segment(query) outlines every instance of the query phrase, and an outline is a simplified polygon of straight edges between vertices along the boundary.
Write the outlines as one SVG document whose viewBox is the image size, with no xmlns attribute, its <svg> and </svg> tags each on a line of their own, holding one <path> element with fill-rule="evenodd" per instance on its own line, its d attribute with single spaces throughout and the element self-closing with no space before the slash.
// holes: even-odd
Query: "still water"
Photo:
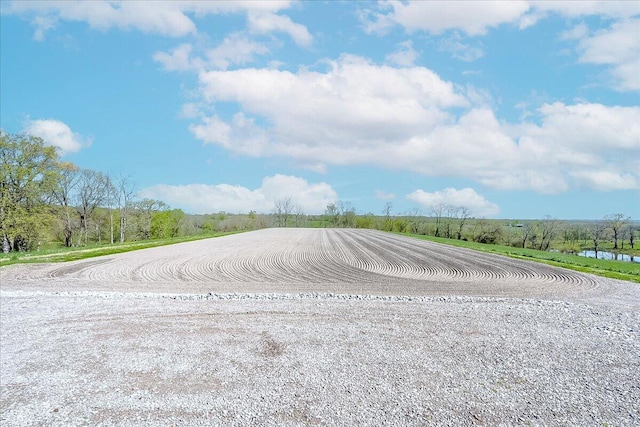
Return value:
<svg viewBox="0 0 640 427">
<path fill-rule="evenodd" d="M 598 251 L 597 256 L 598 259 L 615 260 L 625 261 L 630 262 L 636 262 L 640 263 L 640 257 L 633 257 L 629 255 L 623 254 L 618 254 L 610 252 L 602 251 Z M 591 250 L 586 250 L 579 253 L 577 255 L 591 258 L 595 258 L 595 251 Z"/>
</svg>

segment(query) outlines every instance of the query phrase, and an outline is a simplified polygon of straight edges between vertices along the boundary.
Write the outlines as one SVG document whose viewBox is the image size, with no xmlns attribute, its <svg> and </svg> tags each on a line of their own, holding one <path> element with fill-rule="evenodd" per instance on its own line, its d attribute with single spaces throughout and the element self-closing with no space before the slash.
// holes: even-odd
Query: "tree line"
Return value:
<svg viewBox="0 0 640 427">
<path fill-rule="evenodd" d="M 271 214 L 258 214 L 254 211 L 236 215 L 221 212 L 205 215 L 188 214 L 179 209 L 171 209 L 164 201 L 137 198 L 133 181 L 128 176 L 116 176 L 89 169 L 82 169 L 69 162 L 62 161 L 54 147 L 46 146 L 42 139 L 27 135 L 13 135 L 0 132 L 0 230 L 3 252 L 36 250 L 44 242 L 59 242 L 66 247 L 121 243 L 128 241 L 196 235 L 224 231 L 237 231 L 273 227 L 335 227 L 366 228 L 447 238 L 544 250 L 554 249 L 564 252 L 577 252 L 586 248 L 598 251 L 606 247 L 614 250 L 634 248 L 640 229 L 639 223 L 621 213 L 611 214 L 598 221 L 561 221 L 548 216 L 540 220 L 517 221 L 489 220 L 473 217 L 467 207 L 439 203 L 430 207 L 426 214 L 416 209 L 404 214 L 394 214 L 392 202 L 386 202 L 380 214 L 360 214 L 349 201 L 330 202 L 322 215 L 308 215 L 289 197 L 275 200 Z"/>
<path fill-rule="evenodd" d="M 177 236 L 180 231 L 181 221 L 185 214 L 180 210 L 172 210 L 164 201 L 136 198 L 134 185 L 130 178 L 123 176 L 116 177 L 90 169 L 82 169 L 71 163 L 62 161 L 54 147 L 46 146 L 42 139 L 27 135 L 15 135 L 0 133 L 0 229 L 3 252 L 35 250 L 45 240 L 59 240 L 66 246 L 87 246 L 90 242 L 101 243 L 111 243 L 132 240 Z"/>
</svg>

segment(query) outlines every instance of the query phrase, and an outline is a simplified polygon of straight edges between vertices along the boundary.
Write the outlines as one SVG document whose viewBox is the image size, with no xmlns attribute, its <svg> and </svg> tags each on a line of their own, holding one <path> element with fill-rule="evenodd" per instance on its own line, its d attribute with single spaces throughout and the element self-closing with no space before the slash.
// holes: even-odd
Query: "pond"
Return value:
<svg viewBox="0 0 640 427">
<path fill-rule="evenodd" d="M 617 260 L 629 262 L 636 262 L 640 263 L 640 257 L 635 257 L 625 254 L 621 254 L 603 251 L 597 251 L 597 259 L 613 260 Z M 579 252 L 578 255 L 583 257 L 596 258 L 595 251 L 591 250 L 584 250 L 586 251 Z"/>
</svg>

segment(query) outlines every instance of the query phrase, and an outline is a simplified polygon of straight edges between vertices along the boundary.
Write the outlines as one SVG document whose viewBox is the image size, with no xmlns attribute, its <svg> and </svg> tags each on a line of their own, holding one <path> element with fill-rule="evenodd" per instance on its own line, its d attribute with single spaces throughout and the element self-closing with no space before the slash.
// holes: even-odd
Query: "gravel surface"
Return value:
<svg viewBox="0 0 640 427">
<path fill-rule="evenodd" d="M 374 425 L 640 425 L 640 286 L 493 255 L 477 253 L 368 230 L 272 229 L 64 264 L 11 266 L 0 269 L 0 424 L 10 426 L 45 425 Z"/>
</svg>

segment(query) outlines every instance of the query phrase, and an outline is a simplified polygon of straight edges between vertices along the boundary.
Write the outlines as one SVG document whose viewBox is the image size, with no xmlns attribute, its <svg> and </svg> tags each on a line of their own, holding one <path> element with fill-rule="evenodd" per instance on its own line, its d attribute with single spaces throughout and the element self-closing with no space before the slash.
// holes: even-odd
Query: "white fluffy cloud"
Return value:
<svg viewBox="0 0 640 427">
<path fill-rule="evenodd" d="M 517 22 L 530 8 L 528 2 L 524 1 L 497 2 L 491 1 L 426 1 L 412 2 L 391 1 L 381 3 L 381 11 L 367 14 L 365 21 L 365 30 L 372 32 L 386 31 L 390 27 L 397 24 L 402 26 L 409 32 L 420 30 L 429 32 L 433 34 L 440 34 L 448 30 L 460 30 L 469 35 L 481 35 L 486 33 L 488 29 L 504 23 Z"/>
<path fill-rule="evenodd" d="M 300 165 L 322 171 L 329 165 L 374 165 L 390 169 L 412 171 L 431 176 L 461 177 L 474 180 L 491 188 L 505 190 L 531 190 L 543 193 L 559 193 L 578 186 L 601 189 L 637 188 L 639 184 L 637 161 L 640 144 L 640 107 L 620 107 L 589 103 L 570 105 L 559 103 L 542 105 L 530 122 L 511 124 L 499 121 L 492 110 L 468 94 L 459 92 L 453 85 L 424 67 L 397 68 L 376 65 L 358 57 L 346 56 L 329 63 L 329 70 L 323 73 L 302 70 L 296 73 L 266 69 L 247 69 L 199 73 L 203 102 L 235 102 L 241 110 L 228 119 L 217 115 L 203 118 L 189 128 L 198 139 L 244 155 L 259 157 L 275 156 L 288 158 Z M 616 179 L 596 184 L 595 177 L 602 171 L 617 174 Z"/>
<path fill-rule="evenodd" d="M 400 43 L 397 50 L 386 57 L 387 61 L 392 64 L 400 66 L 413 66 L 416 60 L 419 56 L 419 53 L 413 49 L 413 45 L 411 40 L 407 40 L 407 41 Z"/>
<path fill-rule="evenodd" d="M 441 39 L 439 46 L 440 50 L 450 52 L 454 58 L 467 62 L 472 62 L 484 56 L 484 49 L 478 45 L 473 45 L 463 42 L 461 37 L 456 31 L 452 36 Z"/>
<path fill-rule="evenodd" d="M 251 31 L 260 34 L 275 32 L 283 32 L 289 34 L 296 43 L 301 46 L 309 46 L 312 42 L 312 37 L 305 26 L 293 22 L 289 17 L 268 12 L 256 13 L 255 11 L 249 13 L 248 17 L 249 21 L 249 27 Z"/>
<path fill-rule="evenodd" d="M 640 91 L 640 19 L 629 19 L 614 23 L 609 29 L 598 32 L 591 36 L 584 35 L 575 37 L 581 39 L 578 46 L 581 62 L 588 63 L 606 65 L 610 66 L 613 79 L 613 86 L 617 89 L 623 91 Z"/>
<path fill-rule="evenodd" d="M 26 124 L 24 132 L 30 135 L 42 138 L 47 145 L 58 147 L 62 155 L 72 152 L 76 152 L 85 147 L 91 145 L 91 139 L 73 132 L 68 125 L 61 121 L 52 119 L 44 120 L 29 120 Z"/>
<path fill-rule="evenodd" d="M 468 209 L 474 217 L 496 217 L 500 212 L 499 207 L 495 204 L 490 202 L 471 188 L 465 188 L 458 190 L 454 188 L 446 188 L 443 190 L 430 193 L 419 189 L 407 195 L 406 198 L 419 204 L 424 208 L 429 209 L 441 205 L 445 205 L 455 207 L 464 207 Z"/>
<path fill-rule="evenodd" d="M 637 3 L 628 1 L 593 1 L 577 2 L 555 1 L 510 1 L 506 2 L 470 0 L 464 1 L 421 1 L 407 2 L 394 0 L 379 3 L 378 11 L 364 10 L 361 15 L 366 32 L 384 32 L 394 25 L 401 25 L 407 32 L 426 31 L 432 34 L 440 34 L 448 30 L 461 31 L 469 36 L 484 35 L 491 28 L 506 24 L 518 25 L 522 29 L 534 24 L 547 14 L 553 13 L 572 18 L 584 16 L 599 15 L 609 18 L 621 19 L 631 17 L 639 13 Z"/>
<path fill-rule="evenodd" d="M 153 59 L 162 65 L 165 70 L 170 71 L 204 71 L 210 69 L 220 69 L 225 70 L 233 65 L 240 65 L 249 63 L 253 61 L 256 55 L 264 55 L 270 51 L 265 45 L 248 39 L 245 35 L 238 33 L 233 33 L 228 36 L 217 46 L 213 48 L 204 50 L 199 56 L 194 53 L 194 46 L 188 43 L 180 44 L 169 52 L 158 51 L 154 53 Z"/>
<path fill-rule="evenodd" d="M 173 37 L 179 37 L 197 33 L 197 26 L 190 16 L 201 16 L 209 14 L 244 13 L 248 15 L 250 27 L 257 32 L 263 33 L 277 31 L 288 33 L 296 43 L 306 46 L 311 42 L 312 38 L 305 27 L 292 21 L 287 17 L 276 13 L 291 6 L 291 1 L 202 1 L 196 0 L 186 1 L 138 1 L 116 0 L 66 1 L 13 1 L 3 5 L 3 13 L 33 16 L 32 23 L 35 28 L 35 38 L 42 40 L 46 31 L 51 30 L 59 20 L 85 22 L 92 28 L 104 31 L 114 28 L 131 29 Z"/>
<path fill-rule="evenodd" d="M 453 31 L 453 36 L 444 37 L 440 42 L 440 49 L 451 52 L 453 57 L 466 61 L 473 61 L 484 55 L 484 48 L 463 41 L 459 33 L 472 37 L 484 35 L 492 28 L 502 25 L 517 25 L 521 30 L 531 26 L 548 15 L 554 14 L 570 18 L 597 16 L 614 20 L 610 29 L 588 36 L 588 28 L 584 23 L 574 27 L 573 31 L 563 33 L 560 38 L 579 40 L 578 48 L 581 62 L 605 65 L 609 65 L 614 88 L 621 91 L 640 90 L 640 30 L 639 8 L 636 1 L 586 1 L 578 2 L 556 1 L 510 1 L 506 2 L 486 1 L 426 1 L 406 2 L 393 0 L 379 3 L 377 10 L 362 10 L 361 15 L 365 31 L 384 33 L 397 24 L 408 32 L 423 31 L 438 35 Z"/>
<path fill-rule="evenodd" d="M 252 210 L 262 213 L 269 213 L 273 210 L 275 201 L 290 198 L 295 206 L 299 206 L 305 213 L 312 214 L 322 213 L 328 204 L 338 200 L 337 194 L 330 185 L 323 182 L 319 183 L 310 183 L 302 178 L 277 174 L 270 177 L 265 177 L 260 188 L 252 190 L 242 186 L 225 184 L 210 185 L 200 184 L 179 185 L 177 186 L 161 184 L 144 189 L 139 193 L 140 197 L 160 199 L 174 206 L 183 208 L 192 213 L 211 213 L 221 211 L 225 211 L 233 213 L 248 212 Z"/>
</svg>

